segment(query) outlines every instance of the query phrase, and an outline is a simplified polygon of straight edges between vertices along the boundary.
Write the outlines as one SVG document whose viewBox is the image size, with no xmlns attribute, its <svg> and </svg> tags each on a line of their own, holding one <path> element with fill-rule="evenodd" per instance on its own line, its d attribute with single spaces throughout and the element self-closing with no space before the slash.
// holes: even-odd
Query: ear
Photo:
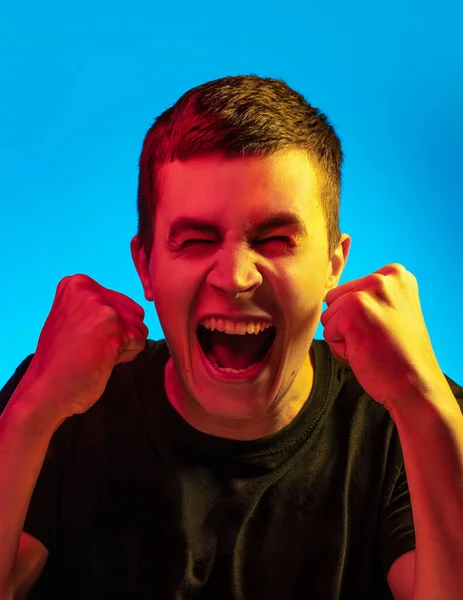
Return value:
<svg viewBox="0 0 463 600">
<path fill-rule="evenodd" d="M 350 250 L 352 239 L 348 234 L 342 234 L 340 242 L 328 264 L 327 277 L 323 297 L 332 289 L 338 286 L 341 276 L 347 261 Z"/>
<path fill-rule="evenodd" d="M 137 235 L 132 238 L 130 246 L 133 261 L 143 287 L 145 299 L 152 302 L 154 298 L 149 270 L 149 262 L 144 249 L 140 244 L 138 236 Z"/>
</svg>

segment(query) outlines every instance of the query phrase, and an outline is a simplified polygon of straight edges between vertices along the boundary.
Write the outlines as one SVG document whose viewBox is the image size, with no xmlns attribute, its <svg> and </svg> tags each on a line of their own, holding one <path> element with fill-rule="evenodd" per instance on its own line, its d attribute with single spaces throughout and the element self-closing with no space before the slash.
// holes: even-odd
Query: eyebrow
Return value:
<svg viewBox="0 0 463 600">
<path fill-rule="evenodd" d="M 307 230 L 304 222 L 300 216 L 295 213 L 283 211 L 273 214 L 265 220 L 256 223 L 250 222 L 246 225 L 245 229 L 246 235 L 261 235 L 280 227 L 291 227 L 298 235 L 307 236 Z M 218 223 L 199 218 L 186 216 L 182 216 L 175 219 L 170 225 L 168 237 L 168 242 L 170 242 L 179 234 L 185 231 L 196 231 L 209 234 L 223 233 L 222 228 Z"/>
</svg>

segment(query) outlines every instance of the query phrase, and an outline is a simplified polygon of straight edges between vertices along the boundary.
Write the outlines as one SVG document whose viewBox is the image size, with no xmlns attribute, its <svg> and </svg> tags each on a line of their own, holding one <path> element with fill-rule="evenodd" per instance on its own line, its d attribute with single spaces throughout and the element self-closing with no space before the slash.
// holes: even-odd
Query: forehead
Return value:
<svg viewBox="0 0 463 600">
<path fill-rule="evenodd" d="M 184 162 L 176 161 L 163 165 L 159 172 L 157 219 L 167 225 L 180 216 L 189 216 L 208 217 L 238 227 L 253 221 L 257 221 L 283 210 L 295 213 L 305 220 L 311 218 L 318 205 L 319 187 L 316 173 L 306 154 L 301 151 L 289 151 L 284 154 L 265 157 L 242 157 L 229 159 L 214 155 L 191 159 Z"/>
</svg>

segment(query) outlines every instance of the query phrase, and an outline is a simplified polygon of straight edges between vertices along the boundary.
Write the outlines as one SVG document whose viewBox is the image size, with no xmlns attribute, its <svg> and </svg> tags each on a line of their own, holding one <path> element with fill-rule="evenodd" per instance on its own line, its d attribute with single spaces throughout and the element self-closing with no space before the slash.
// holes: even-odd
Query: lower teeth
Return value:
<svg viewBox="0 0 463 600">
<path fill-rule="evenodd" d="M 244 369 L 239 369 L 237 370 L 229 367 L 225 367 L 225 368 L 218 365 L 217 359 L 213 356 L 212 355 L 208 355 L 208 359 L 215 367 L 221 371 L 231 373 L 235 373 L 237 374 L 245 372 L 251 369 L 255 364 L 255 363 L 251 364 L 251 365 Z"/>
</svg>

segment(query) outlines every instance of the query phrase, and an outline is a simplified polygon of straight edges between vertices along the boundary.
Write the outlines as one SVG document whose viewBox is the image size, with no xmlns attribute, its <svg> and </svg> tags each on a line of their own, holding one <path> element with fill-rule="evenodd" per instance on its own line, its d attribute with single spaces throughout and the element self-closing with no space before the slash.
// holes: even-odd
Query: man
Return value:
<svg viewBox="0 0 463 600">
<path fill-rule="evenodd" d="M 440 371 L 420 310 L 416 280 L 403 266 L 394 263 L 353 282 L 338 286 L 350 249 L 351 237 L 338 231 L 342 148 L 327 118 L 281 81 L 249 76 L 222 78 L 191 90 L 156 120 L 145 140 L 140 161 L 138 233 L 131 242 L 132 256 L 147 299 L 154 302 L 166 340 L 149 341 L 142 308 L 125 295 L 107 289 L 83 274 L 62 279 L 34 354 L 26 359 L 3 389 L 0 425 L 1 598 L 280 599 L 284 598 L 437 600 L 461 598 L 463 553 L 463 389 Z M 321 314 L 325 341 L 312 340 Z"/>
</svg>

